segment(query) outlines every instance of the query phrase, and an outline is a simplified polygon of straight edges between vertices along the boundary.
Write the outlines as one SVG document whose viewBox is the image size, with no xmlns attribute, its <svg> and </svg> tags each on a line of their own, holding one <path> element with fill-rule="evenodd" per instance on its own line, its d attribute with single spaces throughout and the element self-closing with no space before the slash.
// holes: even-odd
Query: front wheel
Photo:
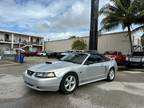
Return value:
<svg viewBox="0 0 144 108">
<path fill-rule="evenodd" d="M 76 88 L 78 84 L 78 79 L 76 75 L 72 73 L 68 73 L 70 74 L 66 74 L 63 78 L 61 82 L 60 89 L 62 92 L 62 93 L 66 94 L 73 93 L 71 92 L 75 91 Z"/>
<path fill-rule="evenodd" d="M 113 81 L 115 78 L 115 70 L 114 69 L 110 69 L 109 74 L 108 72 L 107 80 L 109 81 Z"/>
</svg>

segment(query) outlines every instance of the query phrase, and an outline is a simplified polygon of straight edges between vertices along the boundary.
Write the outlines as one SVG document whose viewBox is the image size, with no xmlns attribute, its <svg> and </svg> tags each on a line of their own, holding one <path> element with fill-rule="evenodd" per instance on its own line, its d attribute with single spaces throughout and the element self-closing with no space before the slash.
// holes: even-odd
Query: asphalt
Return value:
<svg viewBox="0 0 144 108">
<path fill-rule="evenodd" d="M 14 66 L 6 66 L 0 67 L 0 108 L 144 108 L 144 74 L 143 69 L 129 69 L 121 68 L 117 74 L 116 80 L 112 82 L 102 81 L 97 82 L 85 85 L 77 88 L 77 90 L 73 93 L 69 95 L 64 95 L 59 92 L 41 92 L 35 91 L 26 87 L 23 82 L 22 75 L 23 72 L 30 66 L 37 63 L 28 62 L 23 64 L 18 64 Z"/>
</svg>

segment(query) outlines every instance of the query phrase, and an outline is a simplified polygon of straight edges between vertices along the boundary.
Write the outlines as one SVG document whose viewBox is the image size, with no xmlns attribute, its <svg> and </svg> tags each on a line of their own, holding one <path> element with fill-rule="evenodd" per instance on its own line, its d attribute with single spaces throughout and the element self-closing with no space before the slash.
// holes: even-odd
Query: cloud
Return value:
<svg viewBox="0 0 144 108">
<path fill-rule="evenodd" d="M 69 8 L 68 8 L 66 12 L 61 15 L 57 16 L 56 18 L 52 19 L 52 30 L 53 28 L 57 31 L 65 31 L 63 32 L 70 31 L 79 31 L 79 29 L 84 28 L 89 28 L 90 16 L 90 10 L 89 6 L 90 4 L 87 0 L 83 0 L 83 3 L 82 0 L 80 1 L 82 2 L 78 1 L 74 2 L 72 6 Z"/>
<path fill-rule="evenodd" d="M 32 34 L 45 36 L 50 38 L 51 39 L 55 39 L 66 38 L 71 35 L 78 35 L 82 36 L 89 35 L 90 19 L 90 11 L 91 1 L 89 0 L 0 0 L 0 28 L 19 32 L 23 32 L 30 33 Z M 100 7 L 105 4 L 103 3 L 105 2 L 100 2 Z"/>
</svg>

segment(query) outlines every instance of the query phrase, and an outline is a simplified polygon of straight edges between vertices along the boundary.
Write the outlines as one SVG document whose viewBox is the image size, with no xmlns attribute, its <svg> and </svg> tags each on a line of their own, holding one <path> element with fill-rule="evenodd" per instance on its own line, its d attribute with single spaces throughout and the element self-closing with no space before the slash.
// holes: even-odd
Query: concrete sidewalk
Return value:
<svg viewBox="0 0 144 108">
<path fill-rule="evenodd" d="M 12 62 L 14 61 L 4 60 L 0 60 L 0 67 L 7 66 L 16 65 L 20 63 Z"/>
</svg>

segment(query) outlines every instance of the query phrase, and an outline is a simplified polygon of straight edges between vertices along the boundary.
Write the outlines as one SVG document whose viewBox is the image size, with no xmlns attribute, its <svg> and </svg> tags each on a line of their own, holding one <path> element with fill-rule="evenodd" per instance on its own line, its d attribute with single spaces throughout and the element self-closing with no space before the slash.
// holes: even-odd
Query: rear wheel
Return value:
<svg viewBox="0 0 144 108">
<path fill-rule="evenodd" d="M 108 72 L 107 80 L 109 81 L 113 81 L 115 78 L 115 70 L 114 69 L 110 69 L 109 74 Z"/>
<path fill-rule="evenodd" d="M 66 74 L 63 78 L 61 82 L 60 89 L 62 92 L 62 93 L 66 94 L 73 93 L 71 92 L 75 91 L 76 88 L 78 84 L 78 80 L 77 76 L 73 73 L 70 73 Z"/>
<path fill-rule="evenodd" d="M 126 63 L 125 65 L 128 69 L 129 67 L 130 69 L 131 65 L 130 63 Z"/>
</svg>

